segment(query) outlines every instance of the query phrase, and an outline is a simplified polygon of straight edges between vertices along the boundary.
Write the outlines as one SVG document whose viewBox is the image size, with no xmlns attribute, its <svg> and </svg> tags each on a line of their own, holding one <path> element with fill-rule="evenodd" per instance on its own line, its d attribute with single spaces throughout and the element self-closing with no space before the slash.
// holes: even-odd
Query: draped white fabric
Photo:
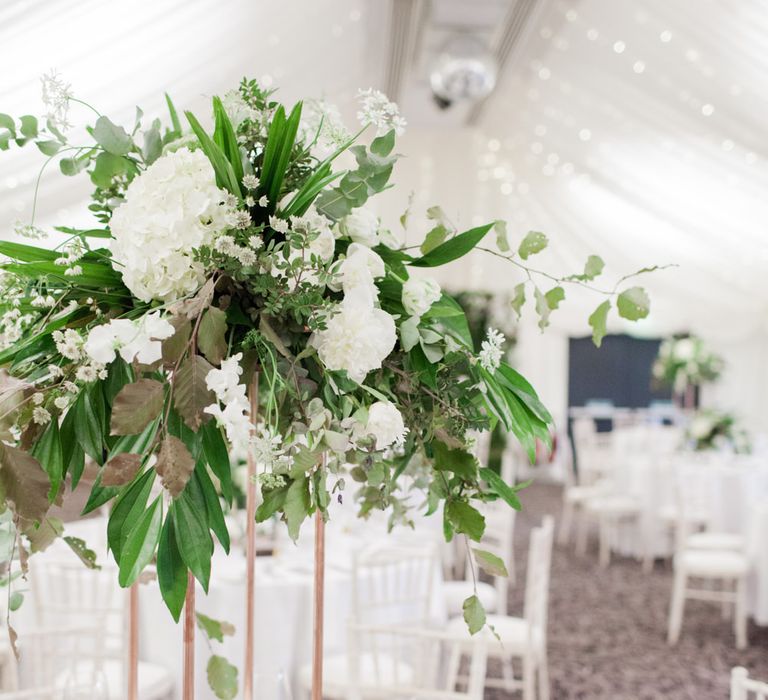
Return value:
<svg viewBox="0 0 768 700">
<path fill-rule="evenodd" d="M 708 0 L 614 2 L 610 0 L 545 1 L 532 30 L 500 77 L 500 84 L 473 127 L 449 126 L 456 120 L 403 109 L 412 126 L 398 149 L 407 156 L 398 166 L 399 194 L 384 198 L 383 216 L 395 227 L 410 188 L 416 193 L 415 210 L 441 202 L 460 225 L 496 217 L 509 219 L 514 238 L 531 229 L 546 231 L 554 249 L 532 262 L 566 272 L 578 270 L 589 253 L 599 253 L 609 262 L 604 288 L 626 273 L 649 264 L 675 264 L 679 267 L 644 277 L 654 303 L 651 316 L 630 331 L 652 335 L 691 329 L 722 348 L 730 364 L 723 381 L 708 397 L 749 417 L 755 427 L 768 427 L 768 409 L 762 360 L 768 347 L 768 197 L 768 163 L 765 142 L 768 6 L 759 0 L 724 3 Z M 354 119 L 353 97 L 357 88 L 381 84 L 385 59 L 388 3 L 368 1 L 280 2 L 141 0 L 126 7 L 92 0 L 14 1 L 0 7 L 1 111 L 19 115 L 39 105 L 39 75 L 54 65 L 72 83 L 77 95 L 129 125 L 136 103 L 151 117 L 163 113 L 162 91 L 171 92 L 179 106 L 205 113 L 207 97 L 234 85 L 244 74 L 270 77 L 287 99 L 322 94 L 339 103 L 350 122 Z M 5 237 L 16 219 L 28 220 L 41 155 L 33 148 L 2 153 L 0 161 L 0 222 Z M 557 359 L 544 368 L 536 329 L 524 329 L 520 360 L 543 385 L 561 374 L 565 334 L 586 332 L 586 317 L 600 300 L 574 289 L 568 309 L 552 315 Z M 41 179 L 38 221 L 80 224 L 88 181 L 55 177 L 53 165 Z M 503 262 L 477 253 L 441 278 L 446 285 L 507 289 L 522 278 Z M 548 397 L 556 409 L 564 407 L 563 382 Z M 414 244 L 427 226 L 423 220 L 409 240 Z M 630 330 L 630 326 L 614 318 L 612 330 Z"/>
</svg>

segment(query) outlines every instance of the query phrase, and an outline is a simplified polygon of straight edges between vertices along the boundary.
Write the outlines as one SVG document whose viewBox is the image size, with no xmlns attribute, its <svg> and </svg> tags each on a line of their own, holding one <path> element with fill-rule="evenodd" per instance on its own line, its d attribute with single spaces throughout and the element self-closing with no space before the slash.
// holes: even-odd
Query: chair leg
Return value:
<svg viewBox="0 0 768 700">
<path fill-rule="evenodd" d="M 539 661 L 538 672 L 538 678 L 539 700 L 550 700 L 550 682 L 548 668 L 548 663 L 547 654 L 545 649 L 542 656 Z"/>
<path fill-rule="evenodd" d="M 577 529 L 577 534 L 576 553 L 581 556 L 585 555 L 587 551 L 588 536 L 589 520 L 586 512 L 581 510 L 578 520 Z"/>
<path fill-rule="evenodd" d="M 535 665 L 532 657 L 530 654 L 526 654 L 523 658 L 522 669 L 523 679 L 523 700 L 536 700 L 536 690 Z"/>
<path fill-rule="evenodd" d="M 747 617 L 746 594 L 746 581 L 743 576 L 736 581 L 734 616 L 734 624 L 737 648 L 742 649 L 746 648 L 748 644 L 747 635 Z"/>
<path fill-rule="evenodd" d="M 614 525 L 605 517 L 601 517 L 599 523 L 599 562 L 602 567 L 606 567 L 610 565 L 611 545 L 610 531 Z"/>
<path fill-rule="evenodd" d="M 454 647 L 451 651 L 447 669 L 447 679 L 446 688 L 451 691 L 455 691 L 458 683 L 462 652 L 454 644 Z"/>
<path fill-rule="evenodd" d="M 560 524 L 558 532 L 558 543 L 561 545 L 566 545 L 570 539 L 573 526 L 574 516 L 574 506 L 572 502 L 564 501 Z"/>
<path fill-rule="evenodd" d="M 502 662 L 502 677 L 504 681 L 505 689 L 510 692 L 514 692 L 514 670 L 512 660 L 506 657 Z"/>
<path fill-rule="evenodd" d="M 668 634 L 668 644 L 675 645 L 679 638 L 681 630 L 684 611 L 685 599 L 685 592 L 687 581 L 687 576 L 684 570 L 677 568 L 674 573 L 674 578 L 670 610 Z"/>
</svg>

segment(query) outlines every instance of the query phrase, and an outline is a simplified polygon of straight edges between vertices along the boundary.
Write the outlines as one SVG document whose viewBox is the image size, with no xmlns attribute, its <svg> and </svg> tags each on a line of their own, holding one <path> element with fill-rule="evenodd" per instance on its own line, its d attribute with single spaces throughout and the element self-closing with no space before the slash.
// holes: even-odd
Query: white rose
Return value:
<svg viewBox="0 0 768 700">
<path fill-rule="evenodd" d="M 689 338 L 685 338 L 677 341 L 674 352 L 677 358 L 682 361 L 686 361 L 693 358 L 695 349 L 693 340 Z"/>
<path fill-rule="evenodd" d="M 419 317 L 428 311 L 432 304 L 441 298 L 441 289 L 438 283 L 432 278 L 426 278 L 422 279 L 410 278 L 403 284 L 401 300 L 406 311 L 410 316 Z"/>
<path fill-rule="evenodd" d="M 328 286 L 336 292 L 342 289 L 347 294 L 362 294 L 374 300 L 378 297 L 378 291 L 375 286 L 374 279 L 385 276 L 385 265 L 382 259 L 376 252 L 365 246 L 357 243 L 352 243 L 348 248 L 346 258 L 340 261 L 335 267 L 335 278 Z"/>
<path fill-rule="evenodd" d="M 371 211 L 363 207 L 354 210 L 340 222 L 339 226 L 342 234 L 350 238 L 353 242 L 362 244 L 372 248 L 378 244 L 379 218 Z"/>
<path fill-rule="evenodd" d="M 713 423 L 710 417 L 705 415 L 697 415 L 692 421 L 690 427 L 690 432 L 693 437 L 698 440 L 706 438 L 711 432 L 713 427 Z"/>
<path fill-rule="evenodd" d="M 370 435 L 376 436 L 376 450 L 382 450 L 395 443 L 402 443 L 407 432 L 402 415 L 398 409 L 389 401 L 378 401 L 370 406 L 368 410 L 368 418 L 366 424 L 355 431 L 357 439 Z"/>
<path fill-rule="evenodd" d="M 346 370 L 349 377 L 355 381 L 362 382 L 369 371 L 380 368 L 384 359 L 393 351 L 396 341 L 396 330 L 393 317 L 383 310 L 373 307 L 372 300 L 364 295 L 346 296 L 344 300 L 337 308 L 337 312 L 328 319 L 325 330 L 316 332 L 309 341 L 318 350 L 318 354 L 325 367 L 331 370 Z"/>
</svg>

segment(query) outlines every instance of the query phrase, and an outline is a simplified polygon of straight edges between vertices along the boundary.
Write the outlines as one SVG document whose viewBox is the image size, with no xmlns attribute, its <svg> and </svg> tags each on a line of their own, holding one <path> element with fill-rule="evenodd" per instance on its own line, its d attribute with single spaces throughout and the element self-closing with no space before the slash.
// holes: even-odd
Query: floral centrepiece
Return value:
<svg viewBox="0 0 768 700">
<path fill-rule="evenodd" d="M 662 385 L 670 387 L 677 393 L 683 393 L 688 386 L 697 386 L 717 380 L 724 369 L 724 363 L 721 357 L 707 349 L 705 343 L 699 338 L 692 336 L 666 339 L 660 345 L 658 355 L 652 367 L 653 378 Z"/>
<path fill-rule="evenodd" d="M 740 454 L 747 454 L 751 452 L 751 446 L 749 437 L 746 431 L 737 427 L 736 420 L 733 415 L 711 409 L 703 409 L 696 412 L 689 422 L 686 433 L 688 439 L 696 451 L 717 450 L 731 451 Z"/>
<path fill-rule="evenodd" d="M 48 506 L 78 488 L 88 462 L 98 467 L 84 513 L 110 504 L 108 539 L 123 587 L 133 584 L 147 565 L 156 561 L 159 589 L 175 619 L 179 619 L 189 570 L 207 590 L 215 538 L 226 551 L 231 544 L 224 517 L 234 497 L 230 453 L 255 455 L 262 496 L 256 519 L 281 518 L 295 540 L 305 519 L 318 510 L 326 515 L 333 494 L 352 493 L 363 517 L 375 509 L 388 510 L 391 523 L 408 522 L 412 506 L 400 487 L 406 482 L 424 485 L 423 508 L 428 515 L 441 509 L 446 536 L 482 540 L 485 522 L 476 504 L 499 498 L 518 508 L 517 490 L 471 456 L 472 434 L 501 424 L 515 434 L 533 460 L 537 439 L 549 443 L 552 418 L 529 383 L 504 360 L 505 337 L 491 328 L 478 349 L 473 342 L 462 308 L 422 271 L 461 259 L 494 231 L 496 253 L 525 273 L 508 311 L 519 313 L 529 289 L 543 328 L 564 297 L 565 284 L 587 285 L 603 271 L 603 261 L 591 255 L 582 271 L 559 278 L 529 269 L 525 261 L 548 245 L 545 235 L 532 231 L 513 244 L 502 221 L 458 232 L 437 207 L 427 213 L 435 224 L 418 251 L 406 250 L 367 204 L 388 185 L 396 161 L 395 138 L 406 126 L 395 105 L 375 90 L 361 92 L 361 130 L 352 135 L 333 108 L 316 101 L 287 110 L 256 82 L 245 79 L 237 90 L 214 100 L 212 134 L 188 111 L 183 122 L 169 98 L 169 125 L 137 119 L 130 132 L 101 115 L 89 130 L 94 143 L 77 145 L 68 140 L 70 87 L 55 75 L 44 82 L 50 113 L 44 125 L 35 118 L 0 115 L 0 150 L 33 143 L 68 176 L 87 173 L 95 187 L 90 208 L 97 221 L 91 229 L 57 228 L 67 239 L 55 249 L 1 240 L 2 268 L 0 485 L 19 532 L 31 542 L 42 529 L 57 531 Z M 614 299 L 619 314 L 631 321 L 648 315 L 648 298 L 640 286 L 609 292 L 589 319 L 598 343 Z M 347 150 L 355 157 L 352 168 L 334 171 L 336 158 Z M 473 596 L 470 626 L 476 632 L 483 608 Z M 36 239 L 45 234 L 29 223 L 16 232 Z"/>
</svg>

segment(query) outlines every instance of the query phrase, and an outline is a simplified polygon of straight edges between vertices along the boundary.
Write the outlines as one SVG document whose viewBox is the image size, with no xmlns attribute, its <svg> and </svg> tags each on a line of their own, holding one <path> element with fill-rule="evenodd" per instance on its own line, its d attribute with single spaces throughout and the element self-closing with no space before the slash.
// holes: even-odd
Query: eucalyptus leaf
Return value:
<svg viewBox="0 0 768 700">
<path fill-rule="evenodd" d="M 595 346 L 599 348 L 606 333 L 607 318 L 611 307 L 610 301 L 606 300 L 599 305 L 589 317 L 588 322 L 593 331 L 593 342 Z"/>
<path fill-rule="evenodd" d="M 130 152 L 133 146 L 133 142 L 129 134 L 121 127 L 114 124 L 107 116 L 100 116 L 96 122 L 93 131 L 93 136 L 97 143 L 103 147 L 106 152 L 118 156 L 123 156 Z"/>
<path fill-rule="evenodd" d="M 535 231 L 530 231 L 524 238 L 518 248 L 518 253 L 523 260 L 527 260 L 530 256 L 538 253 L 545 249 L 548 244 L 548 240 L 545 234 Z"/>
<path fill-rule="evenodd" d="M 620 317 L 633 321 L 639 320 L 647 317 L 650 310 L 650 300 L 645 290 L 640 287 L 632 287 L 620 293 L 617 299 L 617 307 Z"/>
</svg>

